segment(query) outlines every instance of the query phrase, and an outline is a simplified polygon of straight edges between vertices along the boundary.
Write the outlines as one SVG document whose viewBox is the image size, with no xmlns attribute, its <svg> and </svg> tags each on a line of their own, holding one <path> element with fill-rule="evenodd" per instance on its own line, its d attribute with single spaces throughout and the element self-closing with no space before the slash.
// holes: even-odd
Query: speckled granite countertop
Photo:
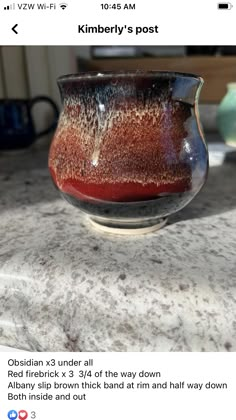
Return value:
<svg viewBox="0 0 236 420">
<path fill-rule="evenodd" d="M 63 201 L 53 186 L 47 170 L 47 153 L 32 150 L 22 153 L 0 154 L 0 344 L 24 349 L 44 351 L 236 351 L 236 165 L 233 161 L 211 168 L 207 184 L 198 197 L 184 210 L 170 219 L 168 225 L 161 231 L 148 235 L 132 237 L 115 237 L 94 231 L 79 211 Z"/>
</svg>

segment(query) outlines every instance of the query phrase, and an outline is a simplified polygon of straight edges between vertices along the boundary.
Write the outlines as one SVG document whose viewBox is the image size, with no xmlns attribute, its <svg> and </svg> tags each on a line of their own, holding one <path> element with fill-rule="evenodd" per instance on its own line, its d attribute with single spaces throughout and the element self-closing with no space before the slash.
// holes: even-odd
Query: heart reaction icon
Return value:
<svg viewBox="0 0 236 420">
<path fill-rule="evenodd" d="M 21 420 L 26 420 L 28 418 L 28 414 L 27 411 L 23 410 L 20 410 L 18 413 L 18 418 Z"/>
</svg>

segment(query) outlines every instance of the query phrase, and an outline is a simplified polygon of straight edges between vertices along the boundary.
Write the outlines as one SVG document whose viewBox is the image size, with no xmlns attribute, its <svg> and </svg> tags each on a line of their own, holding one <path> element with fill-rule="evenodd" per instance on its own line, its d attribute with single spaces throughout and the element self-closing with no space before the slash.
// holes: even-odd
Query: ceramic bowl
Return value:
<svg viewBox="0 0 236 420">
<path fill-rule="evenodd" d="M 59 77 L 58 83 L 63 104 L 58 126 L 49 152 L 49 168 L 55 185 L 66 200 L 88 215 L 90 222 L 104 230 L 121 233 L 140 233 L 154 230 L 164 225 L 168 216 L 180 210 L 190 202 L 202 187 L 207 177 L 208 165 L 208 154 L 198 116 L 198 99 L 203 80 L 195 75 L 156 71 L 144 72 L 134 72 L 84 73 Z"/>
</svg>

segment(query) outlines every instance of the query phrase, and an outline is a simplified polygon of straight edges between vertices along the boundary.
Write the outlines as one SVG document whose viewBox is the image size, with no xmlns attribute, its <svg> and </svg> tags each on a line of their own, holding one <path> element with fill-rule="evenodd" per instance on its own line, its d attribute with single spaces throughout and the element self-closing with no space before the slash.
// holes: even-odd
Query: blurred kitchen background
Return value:
<svg viewBox="0 0 236 420">
<path fill-rule="evenodd" d="M 228 84 L 236 81 L 236 46 L 134 46 L 84 46 L 80 47 L 60 46 L 1 46 L 0 51 L 0 99 L 15 99 L 32 98 L 39 95 L 45 95 L 51 98 L 57 105 L 60 110 L 61 104 L 56 80 L 59 75 L 87 71 L 146 70 L 163 70 L 193 73 L 202 76 L 205 82 L 200 97 L 200 110 L 201 120 L 206 136 L 207 141 L 222 142 L 222 137 L 219 132 L 217 124 L 217 112 L 219 105 L 226 93 Z M 33 119 L 37 132 L 49 126 L 53 118 L 53 110 L 47 103 L 35 105 L 33 112 Z M 49 146 L 53 131 L 50 134 L 36 141 L 34 147 Z"/>
</svg>

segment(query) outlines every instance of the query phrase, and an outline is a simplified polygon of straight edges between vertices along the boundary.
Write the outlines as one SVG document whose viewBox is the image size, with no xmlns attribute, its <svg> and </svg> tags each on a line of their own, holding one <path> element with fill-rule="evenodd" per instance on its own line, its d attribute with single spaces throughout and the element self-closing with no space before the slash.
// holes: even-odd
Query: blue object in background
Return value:
<svg viewBox="0 0 236 420">
<path fill-rule="evenodd" d="M 217 118 L 217 122 L 218 128 L 226 144 L 232 146 L 236 146 L 236 83 L 229 83 L 227 86 L 227 92 L 220 104 L 218 109 Z"/>
<path fill-rule="evenodd" d="M 56 129 L 59 112 L 55 103 L 49 98 L 45 96 L 40 96 L 29 100 L 23 99 L 10 99 L 0 100 L 0 149 L 17 149 L 27 147 L 33 143 L 38 138 Z M 36 132 L 32 115 L 32 109 L 34 105 L 41 102 L 48 103 L 53 108 L 54 116 L 52 124 L 47 128 L 38 133 Z"/>
</svg>

